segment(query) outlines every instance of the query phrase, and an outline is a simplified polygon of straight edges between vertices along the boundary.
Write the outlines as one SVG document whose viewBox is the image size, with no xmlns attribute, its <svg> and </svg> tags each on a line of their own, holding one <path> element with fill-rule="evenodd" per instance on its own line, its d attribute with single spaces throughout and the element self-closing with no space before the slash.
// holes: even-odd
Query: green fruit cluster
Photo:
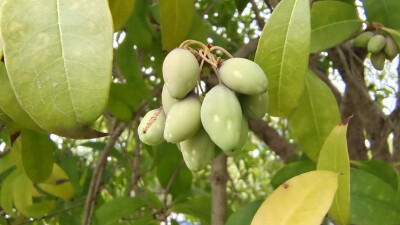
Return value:
<svg viewBox="0 0 400 225">
<path fill-rule="evenodd" d="M 356 47 L 361 47 L 366 48 L 371 54 L 370 60 L 375 69 L 379 70 L 383 70 L 385 63 L 386 58 L 391 61 L 399 54 L 399 47 L 391 36 L 389 35 L 378 34 L 372 31 L 365 31 L 357 36 L 354 40 L 353 45 Z"/>
<path fill-rule="evenodd" d="M 231 58 L 223 62 L 213 54 L 208 46 L 197 52 L 189 48 L 178 48 L 170 52 L 166 57 L 163 64 L 163 77 L 165 82 L 162 92 L 162 107 L 148 112 L 142 119 L 138 128 L 139 137 L 143 143 L 150 145 L 160 144 L 164 141 L 177 144 L 189 169 L 196 171 L 205 168 L 213 158 L 215 149 L 220 149 L 226 154 L 231 155 L 236 153 L 242 149 L 248 137 L 248 117 L 260 119 L 265 116 L 268 106 L 268 81 L 262 69 L 255 62 L 241 58 Z M 200 74 L 204 62 L 209 63 L 214 69 L 220 82 L 205 93 L 200 86 Z M 198 59 L 202 59 L 200 65 Z"/>
</svg>

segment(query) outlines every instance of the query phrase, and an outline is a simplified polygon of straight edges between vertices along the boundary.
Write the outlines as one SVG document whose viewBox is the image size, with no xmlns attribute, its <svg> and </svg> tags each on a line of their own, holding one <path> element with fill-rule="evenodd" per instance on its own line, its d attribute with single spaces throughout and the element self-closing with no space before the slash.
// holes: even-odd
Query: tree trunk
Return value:
<svg viewBox="0 0 400 225">
<path fill-rule="evenodd" d="M 226 202 L 227 198 L 226 187 L 228 178 L 227 165 L 227 157 L 224 153 L 214 159 L 212 163 L 211 187 L 212 191 L 212 206 L 211 225 L 224 225 L 226 218 Z"/>
</svg>

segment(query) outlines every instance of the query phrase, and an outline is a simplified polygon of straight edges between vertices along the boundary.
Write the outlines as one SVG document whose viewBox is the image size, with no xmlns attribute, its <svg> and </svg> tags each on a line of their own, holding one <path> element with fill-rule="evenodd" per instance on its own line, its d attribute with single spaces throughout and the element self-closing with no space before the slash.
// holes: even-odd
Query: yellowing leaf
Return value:
<svg viewBox="0 0 400 225">
<path fill-rule="evenodd" d="M 71 200 L 74 196 L 74 190 L 70 180 L 66 173 L 63 170 L 58 164 L 54 164 L 53 167 L 52 173 L 48 179 L 42 183 L 38 184 L 39 187 L 43 190 L 52 195 L 60 198 L 64 200 Z"/>
<path fill-rule="evenodd" d="M 135 6 L 136 0 L 109 0 L 109 5 L 113 20 L 114 31 L 117 31 L 121 29 L 125 24 L 131 15 L 133 11 Z"/>
<path fill-rule="evenodd" d="M 107 103 L 111 77 L 113 45 L 113 36 L 112 21 L 107 0 L 59 0 L 55 1 L 41 0 L 30 1 L 22 0 L 5 0 L 1 9 L 1 38 L 4 46 L 4 56 L 8 74 L 17 99 L 24 111 L 42 128 L 48 132 L 70 137 L 84 136 L 85 132 L 90 130 L 84 128 L 97 119 L 102 113 Z"/>
<path fill-rule="evenodd" d="M 342 225 L 350 224 L 350 166 L 348 153 L 347 146 L 346 136 L 347 130 L 347 125 L 338 125 L 332 130 L 330 134 L 327 138 L 324 144 L 320 153 L 317 166 L 317 170 L 329 170 L 334 171 L 340 174 L 338 178 L 338 188 L 334 198 L 331 208 L 329 212 L 336 222 Z"/>
<path fill-rule="evenodd" d="M 303 91 L 306 71 L 308 64 L 311 28 L 310 23 L 310 4 L 309 0 L 282 0 L 275 9 L 262 32 L 255 57 L 255 62 L 260 65 L 268 78 L 269 84 L 269 108 L 268 113 L 273 116 L 286 117 L 290 116 L 296 107 Z"/>
<path fill-rule="evenodd" d="M 338 183 L 338 174 L 331 171 L 324 171 L 313 171 L 302 174 L 292 178 L 285 182 L 274 191 L 264 202 L 258 210 L 252 221 L 251 225 L 320 225 L 324 217 L 328 211 L 332 203 L 334 195 L 336 191 Z"/>
<path fill-rule="evenodd" d="M 174 48 L 178 47 L 180 43 L 184 41 L 190 30 L 193 19 L 194 11 L 194 0 L 159 0 L 160 7 L 161 21 L 162 45 L 164 50 L 171 50 Z"/>
</svg>

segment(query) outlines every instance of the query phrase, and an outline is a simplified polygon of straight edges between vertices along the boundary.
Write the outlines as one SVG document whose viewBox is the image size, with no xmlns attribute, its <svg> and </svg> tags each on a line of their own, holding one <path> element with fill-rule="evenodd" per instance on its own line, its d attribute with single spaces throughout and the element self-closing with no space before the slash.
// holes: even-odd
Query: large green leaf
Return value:
<svg viewBox="0 0 400 225">
<path fill-rule="evenodd" d="M 145 206 L 143 202 L 136 198 L 126 197 L 118 197 L 105 203 L 98 208 L 95 212 L 95 219 L 97 225 L 108 225 L 115 224 L 120 219 L 124 217 L 131 216 L 135 216 L 137 211 L 140 207 Z"/>
<path fill-rule="evenodd" d="M 299 105 L 291 117 L 289 121 L 294 134 L 305 152 L 312 160 L 317 161 L 319 152 L 324 144 L 326 138 L 334 127 L 340 122 L 340 112 L 336 100 L 329 87 L 310 70 L 308 70 L 303 94 L 299 102 Z"/>
<path fill-rule="evenodd" d="M 0 62 L 0 82 L 1 86 L 0 91 L 0 109 L 6 113 L 9 116 L 17 123 L 21 126 L 23 126 L 33 130 L 41 130 L 36 124 L 22 108 L 19 103 L 11 86 L 6 69 L 4 64 Z"/>
<path fill-rule="evenodd" d="M 0 174 L 7 170 L 16 164 L 13 161 L 11 154 L 7 154 L 1 157 L 0 158 Z"/>
<path fill-rule="evenodd" d="M 338 185 L 338 174 L 331 171 L 324 171 L 320 170 L 305 173 L 292 178 L 281 185 L 267 198 L 258 210 L 252 221 L 251 225 L 298 225 L 302 224 L 313 225 L 320 225 L 331 205 Z"/>
<path fill-rule="evenodd" d="M 249 203 L 242 206 L 233 213 L 228 219 L 226 223 L 226 225 L 250 225 L 253 218 L 258 209 L 261 205 L 263 202 L 263 200 L 256 200 L 254 201 Z"/>
<path fill-rule="evenodd" d="M 24 170 L 26 174 L 32 181 L 36 183 L 41 182 L 47 179 L 51 175 L 53 168 L 53 153 L 55 149 L 55 144 L 49 139 L 49 135 L 38 133 L 30 130 L 24 129 L 21 134 L 22 150 L 21 154 Z"/>
<path fill-rule="evenodd" d="M 174 204 L 172 209 L 174 212 L 181 213 L 189 215 L 196 217 L 200 219 L 202 225 L 210 225 L 211 223 L 211 200 L 210 196 L 206 195 L 197 195 L 193 197 L 191 197 L 181 202 Z"/>
<path fill-rule="evenodd" d="M 278 186 L 279 186 L 287 180 L 293 177 L 316 169 L 316 165 L 314 162 L 310 160 L 311 161 L 300 161 L 287 164 L 282 168 L 272 177 L 271 182 L 274 188 L 278 188 Z"/>
<path fill-rule="evenodd" d="M 360 169 L 371 174 L 372 174 L 381 179 L 388 184 L 395 190 L 399 189 L 398 188 L 398 175 L 395 167 L 388 163 L 383 161 L 373 160 L 366 160 L 364 161 L 353 161 L 352 163 L 358 167 Z"/>
<path fill-rule="evenodd" d="M 1 37 L 3 41 L 5 62 L 12 86 L 18 100 L 22 107 L 39 126 L 48 131 L 62 136 L 87 138 L 101 135 L 95 132 L 88 134 L 89 130 L 86 126 L 96 120 L 102 113 L 107 103 L 109 87 L 111 82 L 112 44 L 113 38 L 112 21 L 107 0 L 59 0 L 50 2 L 46 0 L 29 1 L 19 0 L 5 0 L 1 12 Z"/>
<path fill-rule="evenodd" d="M 304 85 L 304 80 L 308 63 L 309 50 L 311 34 L 310 19 L 310 11 L 309 0 L 282 0 L 275 9 L 263 30 L 258 46 L 255 57 L 255 62 L 261 66 L 268 78 L 269 82 L 269 109 L 268 113 L 273 116 L 286 117 L 290 116 L 297 105 L 303 91 Z"/>
<path fill-rule="evenodd" d="M 400 206 L 396 191 L 391 188 L 390 185 L 373 175 L 363 171 L 351 168 L 351 222 L 352 224 L 373 225 L 398 225 L 400 220 Z"/>
<path fill-rule="evenodd" d="M 362 23 L 358 16 L 358 14 L 355 6 L 343 2 L 335 1 L 320 1 L 313 3 L 311 11 L 311 26 L 312 30 L 311 35 L 311 52 L 318 52 L 325 49 L 329 48 L 344 41 L 361 28 Z"/>
<path fill-rule="evenodd" d="M 13 191 L 15 179 L 19 176 L 20 172 L 17 170 L 15 170 L 7 176 L 2 182 L 1 186 L 0 199 L 0 204 L 2 208 L 8 215 L 12 216 L 14 215 L 13 206 L 13 195 L 11 194 Z"/>
<path fill-rule="evenodd" d="M 159 0 L 160 7 L 161 19 L 162 44 L 164 50 L 171 50 L 179 46 L 185 39 L 191 27 L 195 10 L 194 7 L 194 0 Z"/>
<path fill-rule="evenodd" d="M 320 152 L 317 165 L 317 170 L 329 170 L 334 171 L 340 174 L 338 178 L 338 188 L 336 193 L 331 207 L 329 212 L 336 222 L 342 225 L 348 225 L 350 222 L 350 168 L 349 157 L 347 147 L 347 141 L 346 137 L 347 129 L 347 124 L 345 125 L 342 124 L 335 127 L 329 135 L 326 140 Z"/>
<path fill-rule="evenodd" d="M 384 24 L 384 26 L 395 29 L 400 29 L 400 14 L 398 13 L 400 10 L 400 1 L 396 0 L 363 0 L 363 4 L 367 18 L 368 22 L 378 22 Z"/>
<path fill-rule="evenodd" d="M 112 15 L 114 31 L 118 31 L 119 30 L 124 26 L 128 19 L 131 15 L 133 11 L 135 6 L 136 0 L 108 0 L 110 9 Z"/>
</svg>

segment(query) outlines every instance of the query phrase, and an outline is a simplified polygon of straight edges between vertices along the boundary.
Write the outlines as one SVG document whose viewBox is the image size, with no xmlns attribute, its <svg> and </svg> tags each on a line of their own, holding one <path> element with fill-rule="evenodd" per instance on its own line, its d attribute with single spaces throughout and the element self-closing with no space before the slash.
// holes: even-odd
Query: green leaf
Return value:
<svg viewBox="0 0 400 225">
<path fill-rule="evenodd" d="M 240 15 L 246 7 L 249 2 L 249 0 L 235 0 L 236 7 L 239 13 Z"/>
<path fill-rule="evenodd" d="M 194 12 L 192 25 L 186 38 L 189 39 L 191 39 L 199 41 L 203 43 L 207 43 L 207 40 L 209 28 L 206 24 L 206 23 L 203 19 L 198 13 L 195 13 Z"/>
<path fill-rule="evenodd" d="M 131 15 L 135 7 L 136 0 L 108 0 L 110 10 L 112 15 L 114 31 L 118 31 L 119 30 L 124 26 L 128 19 Z"/>
<path fill-rule="evenodd" d="M 251 225 L 295 225 L 300 224 L 315 225 L 320 225 L 331 205 L 338 185 L 338 174 L 331 171 L 324 171 L 320 170 L 305 173 L 292 178 L 281 185 L 267 198 L 258 210 L 252 221 Z"/>
<path fill-rule="evenodd" d="M 334 127 L 340 122 L 340 112 L 336 100 L 329 87 L 310 70 L 308 70 L 305 84 L 305 88 L 298 107 L 289 120 L 292 129 L 295 136 L 298 140 L 301 146 L 305 152 L 313 161 L 317 161 L 319 152 L 324 144 L 326 138 Z"/>
<path fill-rule="evenodd" d="M 393 38 L 398 46 L 400 46 L 400 30 L 395 30 L 388 28 L 382 28 L 382 29 L 390 34 Z"/>
<path fill-rule="evenodd" d="M 12 154 L 7 154 L 1 157 L 0 158 L 0 174 L 4 172 L 16 164 L 14 162 L 11 155 Z"/>
<path fill-rule="evenodd" d="M 174 178 L 169 191 L 175 198 L 186 191 L 190 190 L 192 183 L 192 173 L 183 162 L 182 156 L 176 145 L 167 143 L 165 143 L 157 146 L 157 151 L 156 155 L 155 164 L 157 167 L 157 176 L 161 186 L 165 189 L 173 176 L 174 172 L 179 169 L 179 170 L 175 178 Z"/>
<path fill-rule="evenodd" d="M 149 15 L 148 17 L 150 2 L 149 0 L 141 0 L 137 2 L 134 11 L 126 24 L 126 28 L 127 36 L 139 49 L 144 50 L 150 50 L 152 46 L 153 38 L 153 29 L 149 20 Z"/>
<path fill-rule="evenodd" d="M 308 65 L 308 61 L 311 31 L 310 24 L 310 13 L 309 0 L 282 0 L 275 9 L 263 30 L 258 46 L 255 57 L 255 62 L 261 66 L 268 78 L 269 82 L 269 109 L 268 113 L 273 116 L 286 117 L 290 116 L 297 105 L 303 91 L 306 71 Z"/>
<path fill-rule="evenodd" d="M 279 186 L 287 180 L 293 177 L 316 169 L 316 164 L 312 161 L 297 161 L 299 162 L 295 162 L 287 164 L 282 168 L 272 177 L 271 182 L 274 188 L 278 188 L 278 186 Z"/>
<path fill-rule="evenodd" d="M 115 224 L 120 219 L 124 217 L 136 215 L 136 211 L 145 204 L 139 200 L 135 198 L 129 197 L 118 197 L 114 199 L 101 205 L 95 212 L 95 219 L 98 225 L 108 225 Z"/>
<path fill-rule="evenodd" d="M 253 218 L 258 209 L 261 205 L 263 202 L 263 200 L 256 200 L 254 201 L 249 203 L 242 206 L 233 213 L 228 219 L 226 223 L 226 225 L 250 225 Z"/>
<path fill-rule="evenodd" d="M 95 132 L 89 134 L 88 124 L 94 122 L 103 112 L 107 102 L 109 87 L 111 82 L 112 46 L 113 36 L 112 21 L 108 6 L 107 0 L 86 0 L 74 2 L 41 0 L 35 1 L 13 0 L 5 0 L 1 12 L 1 36 L 4 46 L 4 56 L 9 77 L 17 98 L 22 107 L 37 124 L 48 132 L 70 137 L 96 137 L 101 135 Z"/>
<path fill-rule="evenodd" d="M 37 131 L 41 130 L 35 122 L 29 116 L 22 108 L 18 101 L 12 88 L 10 83 L 6 69 L 4 63 L 0 63 L 0 82 L 1 86 L 0 93 L 1 98 L 0 99 L 0 109 L 9 116 L 19 125 L 33 130 L 37 130 Z"/>
<path fill-rule="evenodd" d="M 147 214 L 143 215 L 138 219 L 134 221 L 131 225 L 159 225 L 159 222 L 152 217 L 154 216 L 150 214 Z"/>
<path fill-rule="evenodd" d="M 363 4 L 367 18 L 367 19 L 370 23 L 374 22 L 378 22 L 383 24 L 385 26 L 394 29 L 400 29 L 400 14 L 398 13 L 400 10 L 400 1 L 396 0 L 363 0 Z"/>
<path fill-rule="evenodd" d="M 74 190 L 70 180 L 66 173 L 65 173 L 61 167 L 60 167 L 55 163 L 54 162 L 52 173 L 50 177 L 46 180 L 38 185 L 41 189 L 50 194 L 57 197 L 67 201 L 72 199 L 74 196 Z"/>
<path fill-rule="evenodd" d="M 358 16 L 355 6 L 345 3 L 337 1 L 321 1 L 313 3 L 311 13 L 311 52 L 318 52 L 327 49 L 336 45 L 347 39 L 361 28 L 362 23 Z"/>
<path fill-rule="evenodd" d="M 318 159 L 317 170 L 330 170 L 336 172 L 340 174 L 338 178 L 338 188 L 336 193 L 331 207 L 329 213 L 339 224 L 344 225 L 350 224 L 350 167 L 346 136 L 347 130 L 347 124 L 342 126 L 342 124 L 335 127 L 329 135 L 326 140 L 322 148 Z"/>
<path fill-rule="evenodd" d="M 36 183 L 41 182 L 47 179 L 51 175 L 53 168 L 53 153 L 55 149 L 55 144 L 49 139 L 49 135 L 39 133 L 26 129 L 21 132 L 22 153 L 21 151 L 22 161 L 25 173 L 32 181 Z"/>
<path fill-rule="evenodd" d="M 396 192 L 388 184 L 377 177 L 361 170 L 351 168 L 351 206 L 350 210 L 351 214 L 351 224 L 374 225 L 379 225 L 383 224 L 388 225 L 397 225 L 400 220 L 400 207 Z"/>
<path fill-rule="evenodd" d="M 66 175 L 69 179 L 70 183 L 72 184 L 72 188 L 75 194 L 75 195 L 79 196 L 82 192 L 82 187 L 80 184 L 80 176 L 83 172 L 83 169 L 81 165 L 80 158 L 77 156 L 72 155 L 68 155 L 67 157 L 63 159 L 60 163 L 60 167 L 65 171 Z"/>
<path fill-rule="evenodd" d="M 2 208 L 8 215 L 12 216 L 14 215 L 13 206 L 13 195 L 10 193 L 13 193 L 14 187 L 14 183 L 16 179 L 19 175 L 21 173 L 17 170 L 15 170 L 7 176 L 3 181 L 1 185 L 0 199 L 0 203 Z"/>
<path fill-rule="evenodd" d="M 368 160 L 363 161 L 353 161 L 352 163 L 362 170 L 376 176 L 377 177 L 381 179 L 388 184 L 395 190 L 399 189 L 398 188 L 398 180 L 397 182 L 398 175 L 396 169 L 391 165 L 383 161 L 373 160 Z"/>
<path fill-rule="evenodd" d="M 210 225 L 211 223 L 211 200 L 210 196 L 206 195 L 197 195 L 189 198 L 184 201 L 174 204 L 172 209 L 174 212 L 181 213 L 189 215 L 196 217 L 200 219 L 202 225 Z"/>
<path fill-rule="evenodd" d="M 194 7 L 194 0 L 159 0 L 160 7 L 161 21 L 162 45 L 164 50 L 171 50 L 179 46 L 185 39 L 191 27 L 195 10 Z"/>
</svg>

